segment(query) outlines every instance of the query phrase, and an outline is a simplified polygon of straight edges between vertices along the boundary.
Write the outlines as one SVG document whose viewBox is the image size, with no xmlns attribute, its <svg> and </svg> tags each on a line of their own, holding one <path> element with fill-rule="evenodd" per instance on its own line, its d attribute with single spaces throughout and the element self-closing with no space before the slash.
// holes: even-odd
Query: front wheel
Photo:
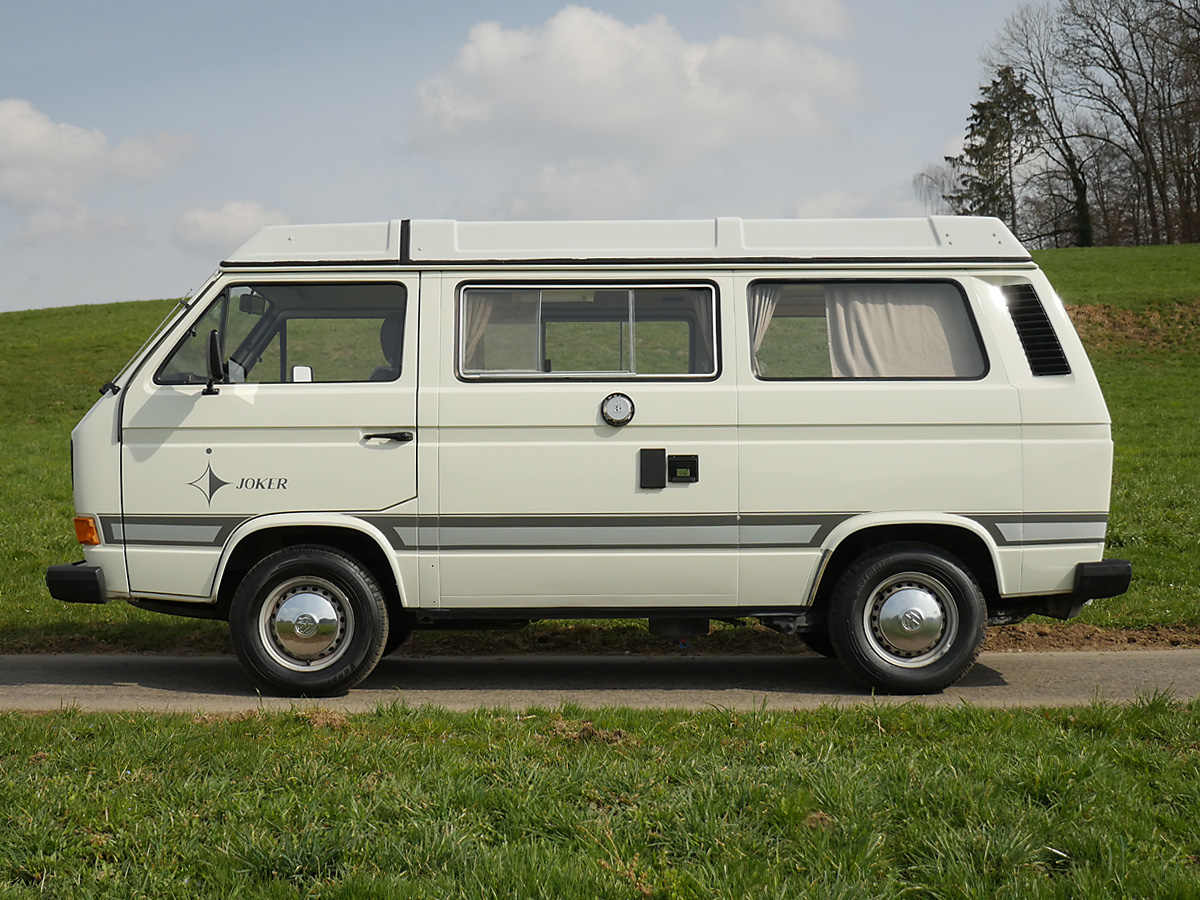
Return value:
<svg viewBox="0 0 1200 900">
<path fill-rule="evenodd" d="M 969 569 L 949 553 L 931 545 L 916 543 L 895 543 L 860 556 L 839 579 L 830 602 L 828 621 L 830 635 L 836 654 L 849 671 L 869 685 L 887 692 L 911 694 L 937 692 L 960 680 L 974 664 L 983 642 L 987 619 L 986 606 L 981 589 Z"/>
<path fill-rule="evenodd" d="M 264 558 L 246 574 L 235 593 L 230 607 L 230 627 L 233 646 L 248 674 L 265 690 L 290 695 L 324 696 L 343 692 L 362 681 L 372 671 L 382 655 L 387 638 L 388 618 L 384 597 L 373 575 L 353 558 L 331 548 L 314 545 L 285 548 Z"/>
<path fill-rule="evenodd" d="M 799 638 L 809 650 L 826 658 L 836 658 L 836 653 L 826 624 L 822 622 L 814 630 L 800 633 Z"/>
</svg>

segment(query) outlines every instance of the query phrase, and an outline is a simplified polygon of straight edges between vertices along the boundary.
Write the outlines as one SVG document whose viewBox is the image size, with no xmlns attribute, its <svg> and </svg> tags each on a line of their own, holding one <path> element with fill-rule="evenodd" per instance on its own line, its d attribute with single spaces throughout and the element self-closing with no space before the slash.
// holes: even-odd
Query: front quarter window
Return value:
<svg viewBox="0 0 1200 900">
<path fill-rule="evenodd" d="M 220 332 L 225 303 L 225 298 L 223 294 L 186 333 L 184 338 L 177 346 L 166 362 L 160 369 L 155 380 L 161 384 L 202 384 L 206 382 L 206 357 L 208 336 L 213 329 Z"/>
</svg>

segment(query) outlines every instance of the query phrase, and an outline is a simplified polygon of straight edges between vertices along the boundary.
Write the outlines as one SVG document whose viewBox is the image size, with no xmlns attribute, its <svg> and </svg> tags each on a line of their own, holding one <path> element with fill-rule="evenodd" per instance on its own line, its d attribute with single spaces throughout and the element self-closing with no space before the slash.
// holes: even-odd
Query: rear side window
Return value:
<svg viewBox="0 0 1200 900">
<path fill-rule="evenodd" d="M 210 332 L 217 330 L 230 383 L 283 383 L 392 381 L 400 376 L 405 312 L 405 290 L 402 284 L 237 284 L 226 289 L 182 340 L 155 376 L 159 384 L 190 384 L 206 382 L 206 350 Z"/>
<path fill-rule="evenodd" d="M 758 378 L 768 380 L 831 379 L 976 379 L 987 373 L 986 358 L 962 289 L 955 283 L 942 281 L 762 281 L 751 284 L 748 299 L 753 372 Z"/>
<path fill-rule="evenodd" d="M 458 333 L 458 372 L 467 378 L 590 377 L 595 378 L 701 376 L 716 375 L 714 291 L 709 287 L 573 287 L 465 288 L 460 295 Z"/>
</svg>

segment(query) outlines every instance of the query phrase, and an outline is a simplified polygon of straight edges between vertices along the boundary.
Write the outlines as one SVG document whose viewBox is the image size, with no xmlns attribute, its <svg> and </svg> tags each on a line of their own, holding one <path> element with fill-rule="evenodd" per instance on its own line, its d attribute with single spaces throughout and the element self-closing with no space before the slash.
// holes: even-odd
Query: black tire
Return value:
<svg viewBox="0 0 1200 900">
<path fill-rule="evenodd" d="M 808 649 L 826 658 L 833 658 L 837 655 L 825 621 L 821 621 L 812 631 L 798 633 L 799 637 Z"/>
<path fill-rule="evenodd" d="M 986 605 L 978 583 L 969 569 L 953 556 L 935 546 L 919 543 L 888 544 L 858 558 L 841 576 L 831 598 L 828 617 L 829 632 L 839 660 L 855 676 L 874 688 L 890 693 L 911 694 L 938 692 L 960 680 L 972 667 L 983 643 L 987 618 Z"/>
<path fill-rule="evenodd" d="M 364 680 L 380 660 L 388 635 L 388 615 L 383 595 L 373 575 L 355 559 L 329 547 L 303 545 L 280 550 L 264 558 L 246 574 L 232 598 L 229 621 L 233 647 L 250 677 L 266 691 L 294 696 L 326 696 L 342 693 Z"/>
</svg>

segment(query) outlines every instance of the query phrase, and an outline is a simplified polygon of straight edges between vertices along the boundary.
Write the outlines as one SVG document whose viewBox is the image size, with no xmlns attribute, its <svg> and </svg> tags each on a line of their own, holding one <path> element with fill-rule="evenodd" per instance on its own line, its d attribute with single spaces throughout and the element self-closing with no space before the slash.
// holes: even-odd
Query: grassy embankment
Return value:
<svg viewBox="0 0 1200 900">
<path fill-rule="evenodd" d="M 1200 306 L 1200 246 L 1049 251 L 1037 255 L 1077 319 L 1106 392 L 1114 422 L 1116 460 L 1109 554 L 1134 560 L 1134 586 L 1126 596 L 1094 604 L 1078 621 L 1104 626 L 1136 628 L 1160 624 L 1200 628 Z M 144 614 L 121 603 L 102 607 L 71 607 L 48 598 L 42 580 L 46 565 L 80 558 L 70 527 L 69 431 L 96 398 L 95 389 L 112 377 L 173 304 L 169 300 L 2 314 L 0 320 L 4 351 L 0 366 L 0 471 L 0 639 L 0 650 L 101 647 L 154 650 L 223 650 L 227 645 L 222 625 Z M 565 627 L 592 649 L 623 644 L 637 649 L 658 643 L 637 626 L 581 627 L 543 623 L 519 639 L 533 647 L 541 637 L 560 647 Z M 449 639 L 469 650 L 479 639 L 467 633 Z M 707 641 L 718 642 L 730 636 L 717 631 Z M 783 646 L 770 634 L 761 639 L 772 646 Z"/>
</svg>

